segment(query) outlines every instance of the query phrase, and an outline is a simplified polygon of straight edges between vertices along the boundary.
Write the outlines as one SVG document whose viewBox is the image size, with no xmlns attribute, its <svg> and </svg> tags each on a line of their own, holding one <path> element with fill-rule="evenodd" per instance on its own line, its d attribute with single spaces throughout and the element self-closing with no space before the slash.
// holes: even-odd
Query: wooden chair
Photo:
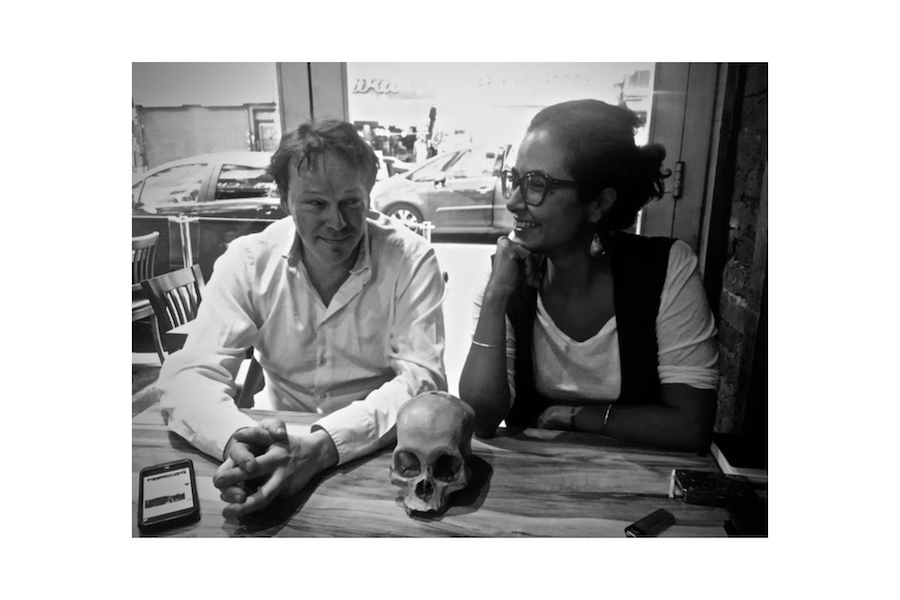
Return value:
<svg viewBox="0 0 900 600">
<path fill-rule="evenodd" d="M 159 337 L 157 322 L 153 308 L 140 283 L 153 277 L 157 244 L 160 235 L 158 231 L 145 235 L 132 238 L 132 322 L 149 318 L 154 338 L 154 345 Z M 156 349 L 162 361 L 163 356 L 161 347 L 156 345 Z"/>
<path fill-rule="evenodd" d="M 154 269 L 157 244 L 160 235 L 159 232 L 153 232 L 149 234 L 132 238 L 132 261 L 133 265 L 132 280 L 133 285 L 137 284 L 154 276 Z"/>
<path fill-rule="evenodd" d="M 143 281 L 141 284 L 150 302 L 158 322 L 158 327 L 154 328 L 155 344 L 165 351 L 160 352 L 161 362 L 172 351 L 177 350 L 162 341 L 166 338 L 165 333 L 176 327 L 186 324 L 196 318 L 205 283 L 199 264 L 186 267 Z M 251 360 L 245 382 L 240 386 L 237 403 L 240 408 L 251 408 L 253 404 L 253 396 L 264 387 L 264 377 L 261 367 L 253 356 L 253 349 L 249 348 L 248 356 Z"/>
</svg>

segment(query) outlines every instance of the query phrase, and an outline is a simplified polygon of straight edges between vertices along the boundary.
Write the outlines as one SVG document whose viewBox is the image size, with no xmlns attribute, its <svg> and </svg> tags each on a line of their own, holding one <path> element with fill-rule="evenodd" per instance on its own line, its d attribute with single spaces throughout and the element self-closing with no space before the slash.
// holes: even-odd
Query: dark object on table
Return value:
<svg viewBox="0 0 900 600">
<path fill-rule="evenodd" d="M 722 472 L 729 475 L 738 475 L 747 477 L 755 481 L 767 481 L 768 476 L 767 469 L 767 460 L 764 440 L 739 437 L 735 438 L 716 439 L 715 435 L 709 448 Z"/>
<path fill-rule="evenodd" d="M 684 501 L 693 504 L 724 507 L 728 499 L 740 499 L 755 500 L 761 497 L 758 492 L 765 490 L 766 484 L 755 483 L 743 476 L 726 475 L 721 473 L 676 469 L 673 474 L 674 480 L 674 495 L 683 497 Z"/>
<path fill-rule="evenodd" d="M 625 528 L 626 537 L 655 537 L 670 527 L 675 524 L 675 517 L 669 512 L 663 509 L 659 509 Z"/>
<path fill-rule="evenodd" d="M 767 507 L 767 500 L 759 499 L 728 499 L 725 504 L 730 519 L 724 525 L 729 536 L 767 536 L 767 524 L 768 520 Z"/>
<path fill-rule="evenodd" d="M 762 435 L 745 435 L 713 433 L 713 442 L 718 447 L 729 463 L 733 468 L 767 470 L 767 437 Z"/>
<path fill-rule="evenodd" d="M 142 534 L 152 534 L 163 530 L 196 522 L 200 519 L 200 508 L 193 463 L 190 459 L 181 459 L 141 469 L 139 476 L 138 516 L 137 525 Z"/>
</svg>

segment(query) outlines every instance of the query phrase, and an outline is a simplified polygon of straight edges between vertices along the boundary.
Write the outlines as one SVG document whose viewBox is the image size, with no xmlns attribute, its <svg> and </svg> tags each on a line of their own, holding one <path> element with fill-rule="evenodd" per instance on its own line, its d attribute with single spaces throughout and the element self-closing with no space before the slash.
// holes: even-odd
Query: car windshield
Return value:
<svg viewBox="0 0 900 600">
<path fill-rule="evenodd" d="M 133 203 L 136 208 L 140 208 L 145 212 L 152 214 L 163 208 L 198 201 L 202 184 L 208 169 L 208 165 L 203 163 L 174 166 L 148 176 L 145 181 L 137 203 L 134 203 L 134 194 L 138 189 L 133 187 Z"/>
<path fill-rule="evenodd" d="M 417 182 L 428 181 L 434 181 L 438 175 L 442 174 L 451 163 L 460 155 L 457 151 L 435 157 L 429 162 L 417 169 L 412 170 L 407 176 L 410 180 Z"/>
</svg>

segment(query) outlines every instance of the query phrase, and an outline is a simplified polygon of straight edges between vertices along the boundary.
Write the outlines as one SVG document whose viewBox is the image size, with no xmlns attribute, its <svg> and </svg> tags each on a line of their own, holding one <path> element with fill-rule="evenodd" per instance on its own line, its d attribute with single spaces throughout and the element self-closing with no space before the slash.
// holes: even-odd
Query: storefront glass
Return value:
<svg viewBox="0 0 900 600">
<path fill-rule="evenodd" d="M 638 144 L 647 144 L 653 84 L 654 63 L 347 63 L 348 117 L 383 160 L 384 166 L 372 195 L 372 206 L 411 225 L 431 224 L 434 234 L 504 234 L 512 228 L 512 217 L 499 190 L 499 171 L 514 163 L 516 148 L 534 115 L 546 106 L 569 100 L 591 98 L 627 106 L 640 115 L 644 124 L 636 134 Z"/>
<path fill-rule="evenodd" d="M 383 154 L 411 162 L 424 161 L 423 151 L 429 156 L 468 145 L 491 146 L 514 145 L 519 142 L 530 120 L 541 108 L 562 101 L 583 98 L 593 98 L 616 104 L 623 103 L 640 114 L 649 125 L 654 63 L 347 63 L 349 117 Z M 639 142 L 646 143 L 647 131 L 645 126 L 639 133 Z"/>
</svg>

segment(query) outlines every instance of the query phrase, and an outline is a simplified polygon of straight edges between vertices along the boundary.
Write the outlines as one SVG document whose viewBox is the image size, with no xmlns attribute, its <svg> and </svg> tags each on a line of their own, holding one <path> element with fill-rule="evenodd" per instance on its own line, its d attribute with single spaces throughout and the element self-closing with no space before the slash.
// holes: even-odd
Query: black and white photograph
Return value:
<svg viewBox="0 0 900 600">
<path fill-rule="evenodd" d="M 686 2 L 503 4 L 452 2 L 242 4 L 163 1 L 149 5 L 10 5 L 4 47 L 8 221 L 6 236 L 7 452 L 5 589 L 14 597 L 177 597 L 522 598 L 883 597 L 891 588 L 895 385 L 894 198 L 893 35 L 888 5 Z M 124 247 L 126 217 L 132 222 L 131 333 L 125 331 Z M 129 158 L 132 199 L 126 208 L 123 193 Z M 131 381 L 124 365 L 130 339 Z"/>
<path fill-rule="evenodd" d="M 149 532 L 139 531 L 135 504 L 132 537 L 567 538 L 768 538 L 768 62 L 133 62 L 132 67 L 132 496 L 138 502 L 137 473 L 160 462 L 193 460 L 201 519 Z"/>
</svg>

